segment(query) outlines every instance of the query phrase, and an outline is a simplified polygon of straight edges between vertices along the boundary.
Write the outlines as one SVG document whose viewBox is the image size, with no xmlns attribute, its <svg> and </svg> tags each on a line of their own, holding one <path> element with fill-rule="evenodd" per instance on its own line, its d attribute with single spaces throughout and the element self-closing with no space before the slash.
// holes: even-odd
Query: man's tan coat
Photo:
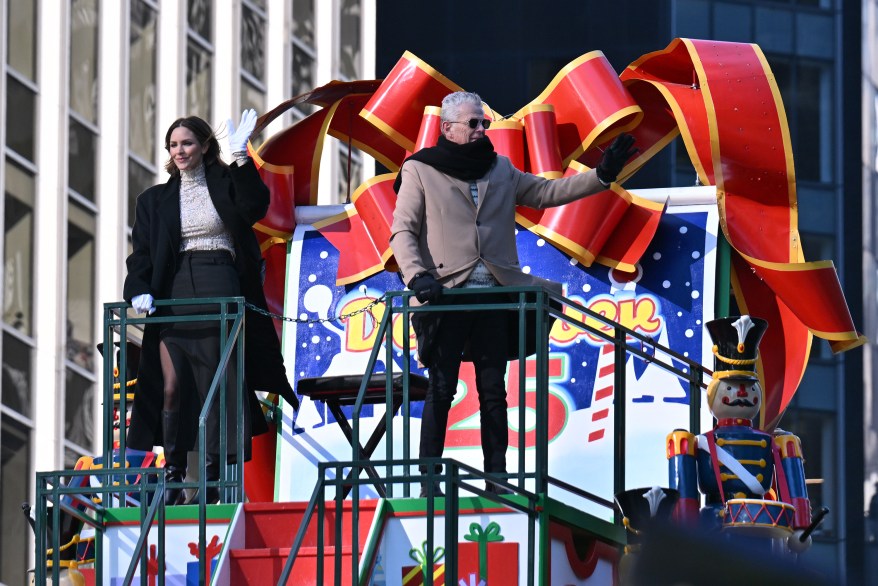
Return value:
<svg viewBox="0 0 878 586">
<path fill-rule="evenodd" d="M 468 182 L 453 178 L 424 163 L 412 160 L 405 163 L 401 171 L 402 179 L 392 225 L 390 244 L 405 282 L 420 272 L 429 271 L 446 287 L 453 287 L 465 281 L 480 258 L 501 285 L 510 286 L 541 285 L 560 295 L 562 287 L 557 283 L 521 272 L 515 238 L 515 206 L 522 205 L 538 209 L 558 206 L 604 190 L 594 171 L 554 180 L 550 180 L 517 170 L 506 157 L 497 156 L 496 161 L 484 177 L 476 181 L 478 188 L 478 207 L 473 203 Z"/>
</svg>

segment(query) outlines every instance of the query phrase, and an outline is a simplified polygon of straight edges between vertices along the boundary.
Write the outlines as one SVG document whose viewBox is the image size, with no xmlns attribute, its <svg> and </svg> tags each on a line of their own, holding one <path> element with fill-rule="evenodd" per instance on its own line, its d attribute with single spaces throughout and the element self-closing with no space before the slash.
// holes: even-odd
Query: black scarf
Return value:
<svg viewBox="0 0 878 586">
<path fill-rule="evenodd" d="M 440 135 L 436 146 L 422 149 L 407 158 L 403 163 L 410 160 L 422 162 L 445 174 L 460 180 L 471 181 L 482 178 L 489 170 L 497 156 L 490 139 L 486 136 L 465 144 L 457 144 L 446 139 L 444 135 Z M 393 186 L 395 193 L 399 192 L 402 176 L 400 171 L 397 176 Z"/>
</svg>

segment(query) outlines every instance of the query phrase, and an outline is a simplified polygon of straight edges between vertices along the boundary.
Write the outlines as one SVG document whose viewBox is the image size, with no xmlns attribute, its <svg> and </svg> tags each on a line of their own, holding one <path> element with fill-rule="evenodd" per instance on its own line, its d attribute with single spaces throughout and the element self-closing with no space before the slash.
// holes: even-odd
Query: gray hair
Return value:
<svg viewBox="0 0 878 586">
<path fill-rule="evenodd" d="M 463 105 L 468 104 L 474 105 L 480 109 L 482 108 L 482 101 L 477 93 L 459 91 L 448 94 L 442 101 L 441 108 L 441 121 L 451 122 L 458 121 L 460 109 Z"/>
</svg>

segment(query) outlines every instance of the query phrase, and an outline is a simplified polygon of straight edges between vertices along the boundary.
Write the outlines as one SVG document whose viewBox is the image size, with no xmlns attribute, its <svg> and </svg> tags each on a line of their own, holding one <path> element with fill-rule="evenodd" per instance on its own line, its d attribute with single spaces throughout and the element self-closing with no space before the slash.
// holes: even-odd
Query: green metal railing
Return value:
<svg viewBox="0 0 878 586">
<path fill-rule="evenodd" d="M 575 487 L 550 475 L 548 467 L 548 395 L 548 339 L 550 318 L 582 330 L 614 346 L 615 377 L 614 382 L 614 494 L 625 489 L 625 416 L 626 361 L 629 354 L 655 365 L 688 383 L 690 400 L 689 429 L 696 434 L 700 432 L 701 388 L 705 387 L 704 378 L 713 373 L 696 362 L 571 300 L 538 287 L 497 287 L 488 289 L 447 289 L 442 295 L 474 297 L 474 302 L 446 305 L 410 306 L 411 292 L 387 292 L 386 309 L 377 328 L 376 338 L 353 409 L 352 442 L 352 461 L 319 463 L 318 481 L 284 567 L 279 584 L 286 583 L 304 539 L 307 527 L 316 511 L 318 527 L 318 583 L 322 583 L 324 503 L 327 487 L 336 486 L 336 510 L 340 512 L 344 483 L 352 483 L 351 526 L 357 528 L 359 521 L 360 485 L 372 481 L 360 479 L 361 472 L 370 467 L 384 470 L 388 497 L 393 497 L 394 485 L 402 484 L 404 496 L 409 496 L 411 484 L 424 482 L 432 494 L 434 478 L 445 482 L 444 514 L 455 519 L 459 505 L 458 491 L 464 489 L 529 514 L 528 585 L 534 584 L 537 505 L 545 499 L 550 485 L 614 511 L 613 501 Z M 490 310 L 514 311 L 518 314 L 518 356 L 525 357 L 528 334 L 543 342 L 536 345 L 536 441 L 534 467 L 526 470 L 526 434 L 519 434 L 517 473 L 490 475 L 453 460 L 410 459 L 410 399 L 408 381 L 410 374 L 410 315 L 423 312 L 486 311 Z M 374 372 L 383 341 L 386 370 L 386 405 L 392 405 L 393 346 L 388 340 L 394 315 L 401 315 L 403 325 L 402 346 L 403 399 L 400 413 L 403 420 L 402 456 L 395 458 L 392 423 L 394 414 L 389 408 L 385 414 L 387 426 L 386 459 L 381 461 L 363 459 L 360 446 L 360 420 L 369 378 Z M 525 505 L 479 489 L 467 482 L 474 479 L 487 479 L 512 490 L 516 495 L 524 497 Z M 431 493 L 427 501 L 427 552 L 431 559 L 433 552 L 433 522 L 435 503 Z M 358 533 L 351 530 L 353 584 L 359 584 Z M 519 378 L 519 406 L 525 406 L 527 360 L 518 360 Z M 454 547 L 446 547 L 446 576 L 456 576 L 456 552 Z M 508 293 L 509 303 L 478 303 L 478 295 Z M 445 545 L 456 544 L 456 524 L 446 523 Z M 341 552 L 340 542 L 342 515 L 337 514 L 335 552 Z M 341 584 L 342 557 L 335 555 L 335 584 Z M 411 466 L 426 466 L 427 476 L 412 475 L 408 472 Z M 543 558 L 539 562 L 540 584 L 544 584 L 547 569 Z M 519 408 L 519 429 L 525 429 L 525 408 Z M 530 311 L 535 316 L 533 332 L 528 332 L 527 318 Z M 436 473 L 433 468 L 434 463 L 444 463 L 444 472 Z M 345 468 L 355 472 L 345 478 Z M 432 585 L 432 575 L 428 573 L 426 582 Z M 582 321 L 571 315 L 583 315 Z"/>
<path fill-rule="evenodd" d="M 236 409 L 236 454 L 244 455 L 244 435 L 237 432 L 244 429 L 243 375 L 244 371 L 244 297 L 219 297 L 213 298 L 156 300 L 155 307 L 216 306 L 217 312 L 182 316 L 128 317 L 129 305 L 125 301 L 104 304 L 103 346 L 105 355 L 103 375 L 103 469 L 37 473 L 36 546 L 35 583 L 45 585 L 48 547 L 47 528 L 48 504 L 52 504 L 52 527 L 59 527 L 62 511 L 96 530 L 96 559 L 100 559 L 102 535 L 106 529 L 106 502 L 116 503 L 121 507 L 135 505 L 141 508 L 140 532 L 125 579 L 124 585 L 131 584 L 139 563 L 142 581 L 147 574 L 146 542 L 153 523 L 157 521 L 158 539 L 158 585 L 164 585 L 165 490 L 172 488 L 198 488 L 199 552 L 199 584 L 204 584 L 206 564 L 206 494 L 208 486 L 219 488 L 223 502 L 244 502 L 243 457 L 237 457 L 234 465 L 226 464 L 228 455 L 227 402 L 229 395 L 227 370 L 234 354 L 237 368 L 233 391 Z M 198 431 L 199 478 L 197 482 L 185 482 L 166 485 L 162 468 L 126 468 L 127 438 L 125 424 L 120 425 L 118 449 L 114 449 L 113 413 L 114 403 L 114 378 L 118 378 L 120 399 L 118 409 L 123 422 L 127 412 L 127 363 L 129 328 L 153 324 L 187 323 L 216 321 L 220 327 L 220 361 L 199 416 Z M 208 414 L 217 401 L 219 410 L 219 456 L 221 463 L 219 480 L 208 482 L 206 476 L 206 427 Z M 51 583 L 58 583 L 60 571 L 59 530 L 52 531 Z M 119 375 L 114 377 L 114 348 L 119 343 Z M 102 564 L 95 563 L 96 583 L 102 584 Z M 80 486 L 82 477 L 98 480 L 98 486 Z M 125 477 L 139 474 L 140 482 L 129 485 Z M 119 461 L 120 468 L 112 467 Z"/>
<path fill-rule="evenodd" d="M 336 510 L 340 511 L 344 498 L 343 487 L 352 485 L 352 573 L 354 585 L 361 582 L 358 535 L 360 486 L 374 480 L 360 478 L 366 468 L 380 470 L 390 498 L 399 490 L 410 497 L 411 485 L 425 481 L 429 492 L 427 501 L 428 551 L 432 556 L 435 512 L 439 511 L 454 519 L 460 507 L 459 490 L 465 490 L 528 514 L 528 585 L 547 575 L 543 560 L 536 560 L 536 524 L 551 485 L 613 511 L 613 501 L 571 485 L 551 475 L 548 466 L 549 422 L 548 343 L 537 344 L 535 359 L 536 384 L 534 465 L 527 469 L 525 434 L 519 434 L 517 473 L 493 476 L 451 459 L 412 459 L 410 435 L 410 317 L 415 313 L 500 310 L 518 313 L 518 355 L 525 356 L 528 336 L 547 342 L 551 320 L 558 320 L 613 345 L 615 366 L 614 395 L 614 493 L 625 489 L 625 363 L 630 354 L 659 367 L 688 383 L 690 400 L 689 427 L 694 434 L 700 430 L 700 391 L 709 369 L 573 301 L 537 287 L 504 287 L 489 289 L 452 289 L 444 295 L 473 297 L 472 303 L 412 307 L 411 292 L 387 292 L 386 306 L 352 414 L 352 461 L 319 463 L 318 480 L 284 567 L 280 583 L 289 577 L 311 520 L 316 514 L 318 525 L 318 583 L 323 583 L 324 525 L 327 488 L 335 488 Z M 105 529 L 105 502 L 137 503 L 141 510 L 141 531 L 124 583 L 130 584 L 139 563 L 141 576 L 146 576 L 145 544 L 153 523 L 157 521 L 159 561 L 158 584 L 165 584 L 163 563 L 165 514 L 163 494 L 166 489 L 162 470 L 154 468 L 105 469 L 37 474 L 37 583 L 46 583 L 44 559 L 49 545 L 44 522 L 51 502 L 54 526 L 58 528 L 62 511 L 93 527 L 99 537 Z M 234 383 L 239 429 L 243 429 L 243 343 L 244 311 L 242 297 L 205 299 L 156 301 L 156 306 L 218 304 L 218 313 L 181 317 L 127 317 L 127 303 L 104 304 L 104 348 L 112 349 L 116 340 L 128 340 L 128 328 L 153 323 L 216 321 L 226 325 L 221 330 L 221 360 L 199 419 L 199 482 L 175 484 L 175 488 L 199 488 L 199 572 L 201 584 L 205 576 L 206 506 L 204 499 L 207 486 L 217 486 L 224 494 L 224 502 L 243 502 L 243 459 L 238 457 L 234 466 L 222 466 L 220 481 L 206 483 L 206 416 L 214 401 L 220 401 L 220 458 L 226 462 L 229 431 L 226 427 L 227 368 L 236 349 L 237 379 Z M 394 412 L 386 410 L 386 452 L 384 460 L 363 459 L 360 446 L 360 419 L 370 375 L 374 372 L 383 344 L 386 369 L 386 405 L 392 404 L 394 359 L 392 343 L 387 342 L 395 315 L 402 316 L 402 454 L 394 454 Z M 103 462 L 113 462 L 113 353 L 110 349 L 104 363 L 104 411 Z M 120 414 L 126 414 L 127 344 L 119 346 Z M 471 482 L 489 480 L 513 491 L 517 498 L 509 499 L 487 492 Z M 527 360 L 519 360 L 519 405 L 526 405 Z M 52 579 L 57 584 L 59 568 L 58 532 L 53 532 Z M 99 479 L 100 487 L 76 488 L 69 480 L 80 475 Z M 446 576 L 456 576 L 456 548 L 446 548 Z M 478 295 L 508 293 L 509 303 L 479 303 Z M 457 544 L 457 524 L 445 523 L 444 544 Z M 434 481 L 445 483 L 446 496 L 439 508 L 432 493 Z M 125 462 L 126 437 L 124 425 L 120 426 L 119 461 Z M 335 583 L 341 583 L 342 555 L 335 555 Z M 124 485 L 124 475 L 142 474 L 138 485 Z M 340 540 L 344 515 L 337 514 L 335 536 Z M 244 434 L 236 433 L 237 454 L 243 454 Z M 519 409 L 518 429 L 526 429 L 525 409 Z M 426 465 L 427 476 L 411 475 L 411 468 Z M 96 563 L 96 580 L 101 583 L 101 566 Z M 528 329 L 527 316 L 533 316 L 533 330 Z M 443 472 L 434 472 L 435 463 L 443 465 Z M 96 538 L 96 551 L 100 556 L 101 540 Z M 89 495 L 101 495 L 99 504 Z M 346 480 L 344 470 L 354 472 Z"/>
</svg>

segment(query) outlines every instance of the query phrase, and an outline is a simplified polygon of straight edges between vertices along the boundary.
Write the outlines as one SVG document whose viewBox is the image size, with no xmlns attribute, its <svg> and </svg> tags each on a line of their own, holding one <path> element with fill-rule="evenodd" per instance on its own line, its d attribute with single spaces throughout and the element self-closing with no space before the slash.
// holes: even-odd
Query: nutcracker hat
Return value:
<svg viewBox="0 0 878 586">
<path fill-rule="evenodd" d="M 758 346 L 768 326 L 767 320 L 743 315 L 738 317 L 727 317 L 706 322 L 705 326 L 713 342 L 714 366 L 713 379 L 733 378 L 732 379 L 758 380 L 756 369 L 758 354 Z"/>
</svg>

